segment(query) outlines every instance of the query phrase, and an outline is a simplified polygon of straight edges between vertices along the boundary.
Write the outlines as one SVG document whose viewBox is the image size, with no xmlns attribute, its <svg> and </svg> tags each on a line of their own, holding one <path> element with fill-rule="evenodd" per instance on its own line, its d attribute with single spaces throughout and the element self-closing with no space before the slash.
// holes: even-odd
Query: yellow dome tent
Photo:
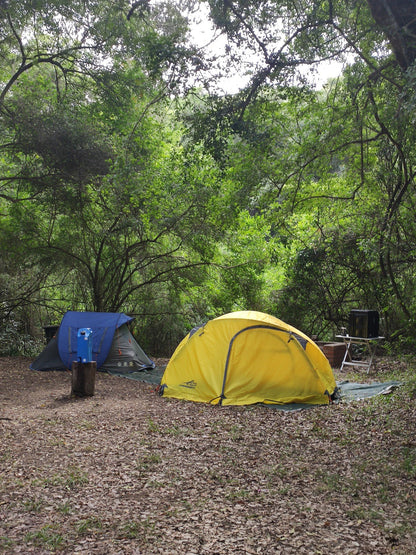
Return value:
<svg viewBox="0 0 416 555">
<path fill-rule="evenodd" d="M 325 356 L 316 344 L 299 330 L 270 315 L 253 311 L 242 311 L 227 314 L 209 321 L 206 325 L 190 332 L 177 347 L 166 368 L 161 381 L 160 392 L 162 396 L 223 405 L 245 405 L 257 403 L 276 404 L 300 403 L 305 404 L 328 404 L 336 386 L 331 367 Z"/>
</svg>

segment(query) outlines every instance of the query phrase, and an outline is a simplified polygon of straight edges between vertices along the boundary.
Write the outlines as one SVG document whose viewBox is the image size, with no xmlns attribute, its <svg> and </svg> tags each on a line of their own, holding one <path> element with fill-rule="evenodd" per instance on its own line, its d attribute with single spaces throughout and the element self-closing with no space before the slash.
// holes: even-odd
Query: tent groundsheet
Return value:
<svg viewBox="0 0 416 555">
<path fill-rule="evenodd" d="M 337 382 L 337 397 L 342 401 L 351 401 L 360 400 L 380 395 L 385 395 L 389 394 L 402 385 L 402 382 L 396 381 L 380 382 L 376 382 L 369 384 L 363 384 L 346 381 Z"/>
<path fill-rule="evenodd" d="M 337 382 L 337 386 L 335 403 L 346 402 L 359 401 L 379 395 L 387 395 L 392 393 L 403 384 L 398 381 L 376 382 L 368 384 L 345 381 Z M 126 378 L 150 384 L 159 385 L 166 366 L 156 366 L 155 368 L 137 372 L 126 373 L 114 371 L 108 372 L 113 375 Z M 259 405 L 274 409 L 286 411 L 293 411 L 316 407 L 317 405 L 312 405 L 297 403 L 282 405 L 263 404 L 259 403 Z"/>
<path fill-rule="evenodd" d="M 144 369 L 140 371 L 133 371 L 128 373 L 115 369 L 107 371 L 109 374 L 120 377 L 124 377 L 130 379 L 156 385 L 159 385 L 162 377 L 165 370 L 166 366 L 155 366 L 154 368 L 150 368 Z"/>
</svg>

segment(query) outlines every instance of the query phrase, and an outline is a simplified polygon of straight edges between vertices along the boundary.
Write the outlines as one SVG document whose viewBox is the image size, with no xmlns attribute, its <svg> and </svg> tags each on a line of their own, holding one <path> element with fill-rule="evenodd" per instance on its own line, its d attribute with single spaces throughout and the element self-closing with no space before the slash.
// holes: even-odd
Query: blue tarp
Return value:
<svg viewBox="0 0 416 555">
<path fill-rule="evenodd" d="M 67 368 L 71 368 L 72 362 L 77 361 L 77 333 L 80 328 L 92 328 L 92 350 L 93 358 L 97 363 L 97 368 L 100 368 L 106 360 L 111 348 L 115 330 L 124 324 L 129 322 L 135 319 L 122 313 L 86 312 L 82 312 L 68 311 L 63 317 L 58 333 L 57 338 L 59 356 Z"/>
</svg>

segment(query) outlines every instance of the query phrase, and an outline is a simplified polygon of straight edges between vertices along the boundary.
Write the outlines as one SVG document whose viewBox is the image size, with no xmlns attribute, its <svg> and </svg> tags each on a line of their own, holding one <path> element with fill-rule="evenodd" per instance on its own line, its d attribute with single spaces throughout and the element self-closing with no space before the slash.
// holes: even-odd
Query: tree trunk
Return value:
<svg viewBox="0 0 416 555">
<path fill-rule="evenodd" d="M 367 0 L 373 17 L 376 22 L 383 30 L 392 47 L 395 56 L 402 69 L 405 70 L 412 65 L 416 58 L 416 0 Z"/>
</svg>

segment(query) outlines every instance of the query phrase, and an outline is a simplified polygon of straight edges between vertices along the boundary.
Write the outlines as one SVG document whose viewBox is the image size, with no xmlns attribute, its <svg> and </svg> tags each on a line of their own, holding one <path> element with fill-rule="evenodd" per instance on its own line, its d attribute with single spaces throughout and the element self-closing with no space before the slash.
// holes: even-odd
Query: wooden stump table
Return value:
<svg viewBox="0 0 416 555">
<path fill-rule="evenodd" d="M 72 364 L 72 383 L 71 394 L 79 397 L 94 396 L 96 371 L 96 361 L 82 363 L 74 361 Z"/>
</svg>

